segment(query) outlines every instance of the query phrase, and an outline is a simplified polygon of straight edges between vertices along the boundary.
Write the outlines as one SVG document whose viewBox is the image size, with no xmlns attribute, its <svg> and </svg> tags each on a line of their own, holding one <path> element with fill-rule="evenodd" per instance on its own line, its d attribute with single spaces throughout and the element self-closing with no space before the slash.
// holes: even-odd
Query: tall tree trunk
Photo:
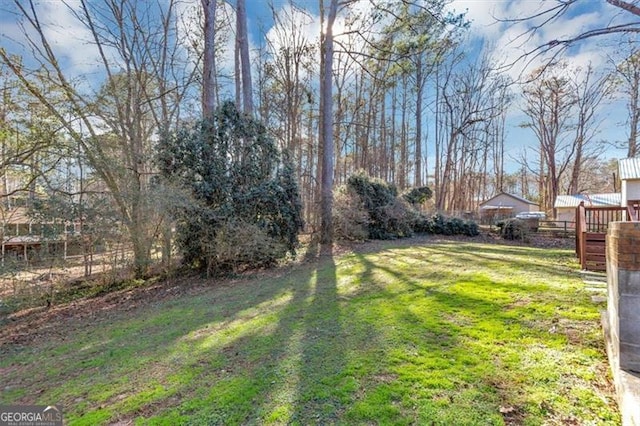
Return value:
<svg viewBox="0 0 640 426">
<path fill-rule="evenodd" d="M 434 186 L 436 207 L 440 205 L 440 201 L 441 169 L 441 160 L 440 156 L 441 148 L 441 121 L 440 98 L 440 82 L 438 69 L 436 66 L 435 77 L 435 121 L 434 136 L 435 142 L 434 153 L 435 157 L 434 172 Z"/>
<path fill-rule="evenodd" d="M 403 190 L 407 187 L 408 151 L 408 131 L 407 129 L 408 125 L 406 116 L 408 107 L 408 96 L 407 79 L 406 75 L 403 75 L 402 82 L 403 87 L 402 98 L 401 125 L 401 135 L 400 158 L 399 165 L 398 163 L 399 173 L 398 180 L 400 189 Z"/>
<path fill-rule="evenodd" d="M 216 71 L 215 58 L 215 31 L 216 9 L 216 0 L 201 0 L 204 12 L 204 48 L 203 71 L 202 106 L 204 118 L 208 118 L 212 116 L 216 106 L 216 86 L 215 75 Z"/>
<path fill-rule="evenodd" d="M 250 115 L 253 115 L 253 94 L 251 76 L 251 68 L 248 43 L 247 21 L 245 0 L 237 0 L 236 15 L 237 26 L 236 30 L 239 47 L 241 67 L 243 103 L 244 112 Z"/>
<path fill-rule="evenodd" d="M 379 152 L 380 170 L 380 178 L 388 181 L 388 156 L 387 135 L 386 110 L 386 95 L 383 90 L 383 93 L 380 100 L 381 104 L 380 113 L 380 142 L 379 146 L 380 154 Z"/>
<path fill-rule="evenodd" d="M 415 114 L 416 126 L 415 149 L 415 169 L 414 186 L 418 187 L 422 186 L 422 110 L 424 85 L 424 81 L 422 65 L 422 55 L 420 54 L 417 59 L 416 78 L 416 87 L 417 91 L 416 96 L 416 109 Z"/>
<path fill-rule="evenodd" d="M 242 99 L 242 81 L 241 70 L 240 47 L 240 41 L 238 33 L 236 29 L 236 34 L 234 46 L 234 72 L 235 94 L 235 103 L 238 109 L 239 110 L 243 110 Z"/>
<path fill-rule="evenodd" d="M 321 199 L 320 208 L 321 212 L 320 239 L 321 244 L 331 244 L 333 240 L 332 207 L 333 199 L 334 158 L 333 127 L 332 73 L 333 59 L 333 26 L 337 12 L 338 0 L 330 0 L 325 32 L 321 36 L 321 65 L 320 88 L 320 115 L 319 138 L 322 156 L 321 191 Z M 324 18 L 324 7 L 323 0 L 320 0 L 321 17 Z"/>
<path fill-rule="evenodd" d="M 638 149 L 639 145 L 638 136 L 638 130 L 640 126 L 640 66 L 636 63 L 633 77 L 630 81 L 628 106 L 629 110 L 629 120 L 630 130 L 628 144 L 628 150 L 627 157 L 635 157 L 639 154 Z M 636 58 L 636 62 L 640 62 L 640 58 Z"/>
</svg>

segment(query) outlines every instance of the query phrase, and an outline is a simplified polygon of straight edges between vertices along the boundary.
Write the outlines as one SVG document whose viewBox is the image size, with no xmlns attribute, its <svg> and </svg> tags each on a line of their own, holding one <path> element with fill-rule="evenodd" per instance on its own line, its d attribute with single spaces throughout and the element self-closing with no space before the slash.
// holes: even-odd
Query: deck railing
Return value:
<svg viewBox="0 0 640 426">
<path fill-rule="evenodd" d="M 576 210 L 576 255 L 580 260 L 582 269 L 590 269 L 601 270 L 604 266 L 605 247 L 604 242 L 609 222 L 633 220 L 638 220 L 638 214 L 640 211 L 637 201 L 625 207 L 586 207 L 582 201 Z"/>
<path fill-rule="evenodd" d="M 628 200 L 627 207 L 627 209 L 628 215 L 631 221 L 640 221 L 640 200 Z"/>
</svg>

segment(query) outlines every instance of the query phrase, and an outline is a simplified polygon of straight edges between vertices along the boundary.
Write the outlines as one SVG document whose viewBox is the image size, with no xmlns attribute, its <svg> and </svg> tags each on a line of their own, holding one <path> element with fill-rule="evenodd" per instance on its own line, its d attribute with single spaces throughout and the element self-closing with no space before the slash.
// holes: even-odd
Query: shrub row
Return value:
<svg viewBox="0 0 640 426">
<path fill-rule="evenodd" d="M 429 217 L 422 215 L 420 217 L 414 226 L 415 232 L 423 233 L 447 235 L 460 235 L 475 236 L 479 235 L 479 228 L 476 222 L 468 220 L 464 220 L 456 217 L 448 217 L 438 213 L 437 213 Z"/>
<path fill-rule="evenodd" d="M 339 187 L 335 192 L 334 203 L 334 234 L 337 239 L 350 240 L 379 239 L 391 239 L 408 237 L 416 233 L 475 236 L 479 234 L 478 225 L 474 222 L 437 214 L 430 216 L 424 215 L 413 207 L 431 198 L 431 191 L 428 187 L 415 188 L 400 196 L 395 186 L 378 179 L 372 178 L 362 173 L 351 176 L 347 181 L 347 185 Z"/>
</svg>

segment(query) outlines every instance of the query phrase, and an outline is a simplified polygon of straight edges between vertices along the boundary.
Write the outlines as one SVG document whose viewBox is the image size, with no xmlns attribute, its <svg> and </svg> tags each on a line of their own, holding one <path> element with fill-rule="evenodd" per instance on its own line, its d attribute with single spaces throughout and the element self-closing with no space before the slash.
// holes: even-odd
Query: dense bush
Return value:
<svg viewBox="0 0 640 426">
<path fill-rule="evenodd" d="M 479 229 L 477 223 L 473 221 L 468 221 L 454 217 L 447 217 L 439 213 L 437 213 L 429 217 L 422 215 L 419 217 L 414 226 L 414 231 L 421 233 L 448 235 L 460 235 L 475 236 L 479 235 Z"/>
<path fill-rule="evenodd" d="M 257 224 L 245 222 L 241 220 L 231 220 L 220 227 L 210 241 L 212 250 L 208 258 L 209 264 L 206 268 L 210 271 L 219 270 L 217 271 L 233 270 L 246 265 L 253 267 L 271 266 L 287 254 L 287 245 L 270 236 L 268 232 Z"/>
<path fill-rule="evenodd" d="M 190 195 L 172 206 L 172 212 L 177 224 L 177 242 L 184 255 L 184 262 L 194 267 L 211 270 L 243 266 L 260 266 L 272 263 L 289 252 L 295 253 L 298 233 L 302 226 L 300 197 L 292 166 L 287 156 L 279 152 L 262 124 L 237 110 L 233 103 L 227 102 L 220 106 L 210 120 L 205 120 L 163 137 L 160 142 L 157 163 L 166 183 Z"/>
<path fill-rule="evenodd" d="M 393 202 L 383 208 L 382 221 L 379 228 L 382 232 L 381 235 L 391 239 L 396 238 L 411 237 L 414 233 L 413 226 L 417 218 L 418 214 L 407 202 L 400 198 L 396 198 Z"/>
<path fill-rule="evenodd" d="M 500 233 L 502 238 L 510 240 L 524 240 L 528 237 L 529 231 L 529 227 L 524 221 L 520 219 L 513 218 L 502 221 L 497 224 L 500 229 Z"/>
<path fill-rule="evenodd" d="M 339 240 L 361 241 L 368 238 L 368 231 L 369 215 L 362 200 L 354 190 L 343 184 L 334 191 L 333 215 L 334 237 Z"/>
<path fill-rule="evenodd" d="M 420 204 L 431 198 L 431 190 L 426 187 L 416 188 L 405 193 L 399 197 L 395 186 L 361 173 L 351 176 L 347 181 L 347 185 L 337 189 L 334 194 L 334 230 L 336 238 L 349 240 L 376 239 L 391 239 L 411 236 L 414 232 L 434 234 L 475 236 L 479 234 L 479 229 L 475 222 L 445 216 L 438 214 L 427 216 L 421 214 L 409 203 Z"/>
<path fill-rule="evenodd" d="M 376 178 L 372 178 L 362 173 L 349 176 L 346 186 L 357 195 L 364 209 L 368 215 L 367 227 L 369 239 L 391 239 L 409 236 L 413 234 L 413 223 L 415 219 L 416 213 L 407 202 L 398 198 L 397 188 L 393 185 Z"/>
<path fill-rule="evenodd" d="M 413 206 L 417 206 L 423 204 L 431 198 L 433 194 L 430 188 L 425 186 L 426 187 L 419 187 L 413 188 L 403 193 L 402 197 Z"/>
</svg>

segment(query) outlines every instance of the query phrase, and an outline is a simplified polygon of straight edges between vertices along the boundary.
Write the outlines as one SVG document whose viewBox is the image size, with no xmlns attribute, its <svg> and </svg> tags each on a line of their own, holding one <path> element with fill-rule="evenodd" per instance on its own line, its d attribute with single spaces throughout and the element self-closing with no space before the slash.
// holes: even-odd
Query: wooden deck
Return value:
<svg viewBox="0 0 640 426">
<path fill-rule="evenodd" d="M 583 270 L 594 271 L 606 271 L 606 235 L 609 222 L 620 221 L 636 221 L 640 220 L 640 200 L 629 201 L 627 207 L 586 207 L 583 201 L 578 207 L 576 213 L 576 254 L 580 261 Z"/>
</svg>

